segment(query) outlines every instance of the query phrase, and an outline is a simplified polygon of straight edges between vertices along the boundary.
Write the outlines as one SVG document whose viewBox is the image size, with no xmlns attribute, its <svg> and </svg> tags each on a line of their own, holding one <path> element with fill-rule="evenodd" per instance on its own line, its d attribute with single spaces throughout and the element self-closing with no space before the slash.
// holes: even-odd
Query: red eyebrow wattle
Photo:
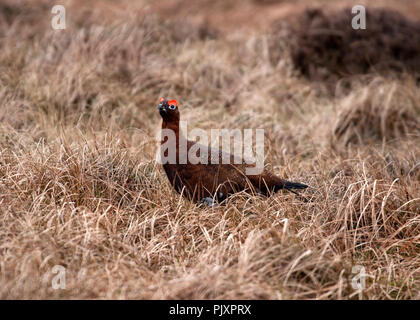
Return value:
<svg viewBox="0 0 420 320">
<path fill-rule="evenodd" d="M 173 105 L 178 106 L 178 104 L 176 100 L 172 100 L 168 101 L 168 103 L 169 105 Z"/>
</svg>

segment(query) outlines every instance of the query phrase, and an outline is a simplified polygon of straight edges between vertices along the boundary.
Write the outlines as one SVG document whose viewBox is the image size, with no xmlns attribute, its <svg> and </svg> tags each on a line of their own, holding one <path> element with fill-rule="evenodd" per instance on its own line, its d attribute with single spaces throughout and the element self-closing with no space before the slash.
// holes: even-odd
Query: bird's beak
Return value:
<svg viewBox="0 0 420 320">
<path fill-rule="evenodd" d="M 158 105 L 158 109 L 160 113 L 160 114 L 167 113 L 167 109 L 165 105 L 161 104 Z"/>
<path fill-rule="evenodd" d="M 158 110 L 161 111 L 166 111 L 166 109 L 164 105 L 160 104 L 158 106 Z"/>
</svg>

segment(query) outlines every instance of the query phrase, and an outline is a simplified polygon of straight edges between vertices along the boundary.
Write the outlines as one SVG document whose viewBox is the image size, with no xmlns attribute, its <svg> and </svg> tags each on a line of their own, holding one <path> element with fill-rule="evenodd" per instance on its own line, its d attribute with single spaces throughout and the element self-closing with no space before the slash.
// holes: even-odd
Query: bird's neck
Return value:
<svg viewBox="0 0 420 320">
<path fill-rule="evenodd" d="M 176 138 L 176 140 L 177 146 L 181 140 L 185 140 L 185 138 L 180 130 L 179 121 L 173 121 L 169 122 L 164 120 L 162 122 L 162 129 L 172 130 L 175 134 Z"/>
</svg>

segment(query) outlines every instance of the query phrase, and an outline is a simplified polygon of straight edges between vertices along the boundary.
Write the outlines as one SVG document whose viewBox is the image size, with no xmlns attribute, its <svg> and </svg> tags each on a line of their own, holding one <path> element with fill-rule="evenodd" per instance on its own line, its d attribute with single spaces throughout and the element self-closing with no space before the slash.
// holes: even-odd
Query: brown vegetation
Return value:
<svg viewBox="0 0 420 320">
<path fill-rule="evenodd" d="M 375 8 L 368 8 L 366 15 L 366 30 L 356 30 L 352 28 L 352 20 L 354 16 L 351 12 L 351 8 L 345 8 L 337 11 L 317 9 L 308 9 L 289 24 L 291 55 L 294 66 L 305 76 L 313 80 L 335 80 L 357 74 L 399 72 L 409 73 L 420 76 L 420 22 L 410 20 L 403 15 L 395 11 Z"/>
<path fill-rule="evenodd" d="M 340 111 L 334 129 L 334 133 L 337 138 L 347 144 L 352 142 L 362 144 L 370 141 L 385 142 L 395 139 L 400 139 L 406 136 L 417 135 L 420 131 L 420 96 L 416 86 L 411 83 L 406 82 L 402 84 L 397 81 L 386 80 L 381 78 L 377 78 L 366 86 L 358 89 L 354 88 L 351 93 L 340 101 Z"/>
<path fill-rule="evenodd" d="M 21 11 L 22 1 L 8 0 L 0 9 L 0 22 L 9 26 L 0 30 L 0 298 L 50 299 L 87 298 L 178 299 L 357 299 L 360 293 L 351 287 L 352 269 L 355 265 L 365 266 L 368 276 L 362 296 L 369 299 L 420 299 L 420 179 L 419 86 L 411 75 L 393 79 L 372 74 L 369 79 L 354 77 L 352 88 L 332 95 L 295 74 L 289 58 L 288 43 L 279 43 L 278 63 L 272 64 L 272 54 L 267 35 L 202 37 L 186 34 L 174 38 L 172 21 L 162 21 L 159 16 L 129 15 L 104 17 L 94 12 L 73 10 L 66 31 L 53 31 L 50 26 L 50 12 L 33 6 Z M 162 168 L 155 162 L 157 133 L 161 122 L 155 105 L 162 95 L 180 100 L 189 128 L 265 128 L 267 163 L 271 163 L 273 172 L 292 181 L 303 181 L 312 187 L 304 191 L 307 203 L 289 192 L 281 192 L 267 199 L 238 193 L 222 208 L 201 208 L 173 191 Z M 53 265 L 63 265 L 67 269 L 65 290 L 54 290 L 51 285 Z"/>
</svg>

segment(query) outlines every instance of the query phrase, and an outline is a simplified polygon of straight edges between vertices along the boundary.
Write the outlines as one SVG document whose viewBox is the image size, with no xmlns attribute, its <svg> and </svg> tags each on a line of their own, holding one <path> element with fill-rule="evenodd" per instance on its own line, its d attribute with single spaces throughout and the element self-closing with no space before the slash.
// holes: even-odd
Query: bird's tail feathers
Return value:
<svg viewBox="0 0 420 320">
<path fill-rule="evenodd" d="M 308 187 L 307 185 L 300 183 L 293 182 L 287 181 L 286 181 L 283 186 L 283 188 L 290 190 L 291 189 L 304 189 Z"/>
</svg>

